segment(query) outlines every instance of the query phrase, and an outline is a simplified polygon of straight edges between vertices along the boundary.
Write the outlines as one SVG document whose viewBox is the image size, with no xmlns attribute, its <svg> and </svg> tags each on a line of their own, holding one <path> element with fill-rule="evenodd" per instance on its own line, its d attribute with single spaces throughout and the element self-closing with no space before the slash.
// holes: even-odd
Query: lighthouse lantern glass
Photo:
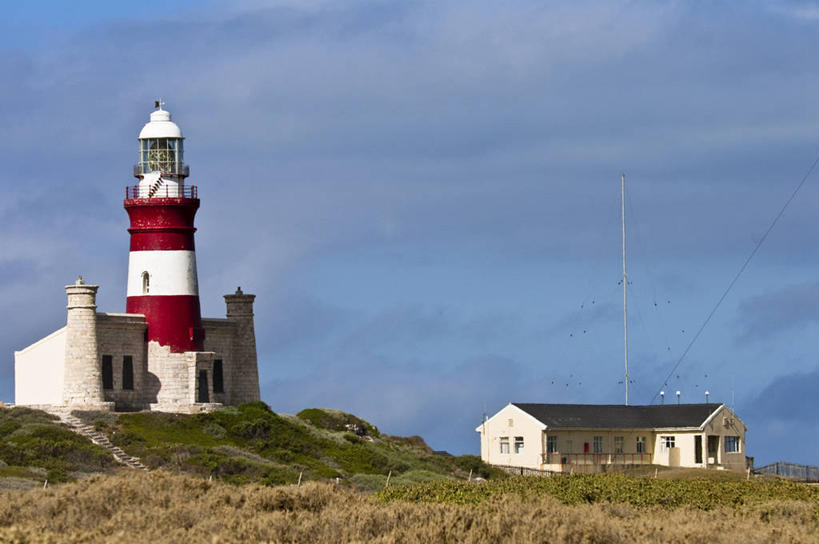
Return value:
<svg viewBox="0 0 819 544">
<path fill-rule="evenodd" d="M 140 139 L 140 171 L 144 174 L 153 172 L 172 173 L 180 173 L 183 163 L 183 140 L 179 138 L 148 138 L 144 139 Z"/>
</svg>

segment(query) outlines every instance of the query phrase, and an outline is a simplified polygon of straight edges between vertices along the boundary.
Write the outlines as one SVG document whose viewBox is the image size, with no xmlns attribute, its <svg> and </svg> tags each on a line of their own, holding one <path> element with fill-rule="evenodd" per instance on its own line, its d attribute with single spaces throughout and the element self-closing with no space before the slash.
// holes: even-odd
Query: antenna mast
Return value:
<svg viewBox="0 0 819 544">
<path fill-rule="evenodd" d="M 625 176 L 623 172 L 621 175 L 621 208 L 622 230 L 622 262 L 623 274 L 622 278 L 623 290 L 624 341 L 625 381 L 625 405 L 629 406 L 629 378 L 628 355 L 628 338 L 627 315 L 627 280 L 626 257 L 626 233 L 625 210 Z"/>
</svg>

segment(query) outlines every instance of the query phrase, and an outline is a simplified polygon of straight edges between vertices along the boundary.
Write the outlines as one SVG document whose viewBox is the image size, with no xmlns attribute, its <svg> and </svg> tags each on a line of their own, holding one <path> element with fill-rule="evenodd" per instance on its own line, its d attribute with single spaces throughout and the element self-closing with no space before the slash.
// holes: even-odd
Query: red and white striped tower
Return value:
<svg viewBox="0 0 819 544">
<path fill-rule="evenodd" d="M 125 208 L 130 218 L 130 250 L 126 309 L 128 313 L 144 314 L 147 322 L 147 339 L 169 347 L 172 352 L 202 351 L 204 336 L 201 319 L 194 241 L 194 216 L 200 204 L 196 186 L 185 186 L 185 180 L 189 174 L 189 167 L 183 163 L 183 138 L 181 130 L 171 119 L 170 113 L 163 109 L 163 103 L 159 100 L 147 123 L 139 133 L 139 162 L 134 168 L 134 176 L 139 179 L 138 185 L 126 188 Z"/>
</svg>

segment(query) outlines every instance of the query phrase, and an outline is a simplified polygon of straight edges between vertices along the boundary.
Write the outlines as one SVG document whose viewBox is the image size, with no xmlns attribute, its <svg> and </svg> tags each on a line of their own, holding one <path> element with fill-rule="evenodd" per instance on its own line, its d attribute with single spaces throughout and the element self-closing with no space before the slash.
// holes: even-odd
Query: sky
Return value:
<svg viewBox="0 0 819 544">
<path fill-rule="evenodd" d="M 137 135 L 160 96 L 185 134 L 186 159 L 202 202 L 197 218 L 197 259 L 203 315 L 224 316 L 223 296 L 238 287 L 256 295 L 256 328 L 262 397 L 277 413 L 322 406 L 352 412 L 394 435 L 422 435 L 433 448 L 457 454 L 479 452 L 477 425 L 509 402 L 623 403 L 624 395 L 620 174 L 626 174 L 630 403 L 651 404 L 664 389 L 667 402 L 711 400 L 733 406 L 748 427 L 747 451 L 759 465 L 780 460 L 819 465 L 819 251 L 819 172 L 812 173 L 686 355 L 679 360 L 739 269 L 819 154 L 819 2 L 702 2 L 370 1 L 360 0 L 68 2 L 17 2 L 0 22 L 0 159 L 0 379 L 0 399 L 13 401 L 13 353 L 65 324 L 65 286 L 80 275 L 99 286 L 99 311 L 124 312 L 128 249 L 127 218 L 121 204 L 137 155 Z"/>
</svg>

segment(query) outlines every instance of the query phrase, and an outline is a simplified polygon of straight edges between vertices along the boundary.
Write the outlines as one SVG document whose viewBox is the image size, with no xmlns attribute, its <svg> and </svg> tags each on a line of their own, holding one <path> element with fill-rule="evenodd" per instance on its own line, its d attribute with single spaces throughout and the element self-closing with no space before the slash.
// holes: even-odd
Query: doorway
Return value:
<svg viewBox="0 0 819 544">
<path fill-rule="evenodd" d="M 716 435 L 708 435 L 707 438 L 707 446 L 708 462 L 714 464 L 718 463 L 718 453 L 720 436 Z"/>
<path fill-rule="evenodd" d="M 703 453 L 702 440 L 702 436 L 698 435 L 694 437 L 695 441 L 695 463 L 700 464 L 703 462 Z"/>
<path fill-rule="evenodd" d="M 197 403 L 209 403 L 209 398 L 208 383 L 207 370 L 200 370 L 198 376 L 197 399 Z"/>
</svg>

